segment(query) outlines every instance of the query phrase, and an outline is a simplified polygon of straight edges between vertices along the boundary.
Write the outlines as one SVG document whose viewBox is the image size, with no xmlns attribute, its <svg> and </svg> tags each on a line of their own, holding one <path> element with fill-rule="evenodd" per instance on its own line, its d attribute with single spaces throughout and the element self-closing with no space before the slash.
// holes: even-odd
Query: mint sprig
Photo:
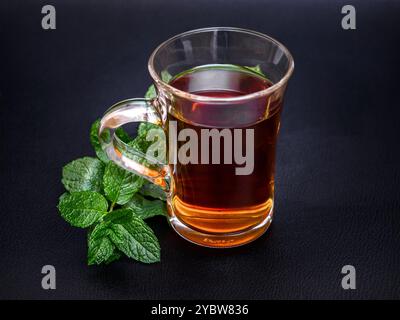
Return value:
<svg viewBox="0 0 400 320">
<path fill-rule="evenodd" d="M 154 233 L 143 220 L 158 215 L 167 216 L 165 200 L 164 192 L 141 177 L 119 167 L 108 159 L 100 144 L 97 134 L 101 120 L 96 120 L 92 125 L 90 131 L 90 141 L 95 151 L 97 157 L 84 157 L 73 161 L 65 165 L 62 171 L 62 182 L 67 192 L 63 193 L 59 199 L 58 208 L 62 217 L 74 227 L 87 228 L 88 232 L 88 265 L 108 264 L 125 256 L 144 263 L 152 263 L 160 261 L 160 245 Z M 138 129 L 138 135 L 133 139 L 121 128 L 115 131 L 119 138 L 141 152 L 145 152 L 152 142 L 146 140 L 147 131 L 156 126 L 142 122 Z"/>
</svg>

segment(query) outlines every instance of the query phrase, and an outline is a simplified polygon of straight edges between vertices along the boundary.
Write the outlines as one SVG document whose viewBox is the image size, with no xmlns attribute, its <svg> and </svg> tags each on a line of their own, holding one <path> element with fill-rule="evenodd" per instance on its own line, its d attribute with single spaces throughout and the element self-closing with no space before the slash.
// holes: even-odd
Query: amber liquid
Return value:
<svg viewBox="0 0 400 320">
<path fill-rule="evenodd" d="M 281 102 L 273 102 L 265 96 L 261 98 L 253 98 L 246 101 L 226 103 L 199 103 L 176 99 L 173 108 L 173 114 L 169 114 L 169 120 L 177 121 L 178 132 L 183 129 L 190 128 L 196 131 L 200 137 L 200 129 L 223 129 L 227 128 L 232 131 L 236 128 L 247 129 L 254 129 L 254 171 L 248 175 L 237 175 L 234 169 L 243 165 L 223 163 L 223 148 L 225 141 L 221 138 L 221 164 L 182 164 L 178 163 L 169 165 L 173 179 L 173 193 L 170 205 L 175 216 L 190 228 L 205 234 L 224 234 L 242 232 L 260 224 L 272 213 L 274 188 L 275 149 L 280 120 Z M 238 97 L 260 91 L 272 85 L 266 78 L 238 67 L 220 66 L 204 66 L 193 69 L 172 80 L 169 84 L 181 90 L 203 96 L 225 98 Z M 246 151 L 246 142 L 243 138 L 241 150 Z M 210 242 L 211 246 L 224 246 L 224 242 L 214 245 Z M 178 149 L 186 142 L 178 142 Z M 227 243 L 226 246 L 237 245 L 239 243 Z M 199 142 L 198 152 L 200 156 L 201 150 Z"/>
</svg>

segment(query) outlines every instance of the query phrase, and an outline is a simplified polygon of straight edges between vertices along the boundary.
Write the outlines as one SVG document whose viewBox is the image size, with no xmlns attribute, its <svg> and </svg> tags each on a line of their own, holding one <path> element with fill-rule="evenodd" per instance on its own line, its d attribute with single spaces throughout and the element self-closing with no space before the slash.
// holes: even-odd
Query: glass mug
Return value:
<svg viewBox="0 0 400 320">
<path fill-rule="evenodd" d="M 285 89 L 294 67 L 292 56 L 282 44 L 270 37 L 257 32 L 238 28 L 219 27 L 194 30 L 176 36 L 166 41 L 156 48 L 149 59 L 148 68 L 158 94 L 155 99 L 132 99 L 121 101 L 110 108 L 102 118 L 99 133 L 101 143 L 109 158 L 123 168 L 139 175 L 159 186 L 166 192 L 169 221 L 177 233 L 191 242 L 208 247 L 234 247 L 253 241 L 264 233 L 272 222 L 274 199 L 275 150 Z M 166 163 L 141 152 L 120 140 L 115 133 L 116 128 L 131 122 L 148 122 L 159 126 L 166 132 Z M 106 129 L 111 134 L 103 134 Z"/>
</svg>

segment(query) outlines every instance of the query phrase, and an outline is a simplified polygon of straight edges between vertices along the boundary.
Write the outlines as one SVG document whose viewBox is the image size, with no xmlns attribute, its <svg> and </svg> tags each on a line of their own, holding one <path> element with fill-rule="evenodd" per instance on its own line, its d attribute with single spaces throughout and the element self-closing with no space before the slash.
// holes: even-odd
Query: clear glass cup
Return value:
<svg viewBox="0 0 400 320">
<path fill-rule="evenodd" d="M 159 45 L 151 55 L 148 64 L 149 73 L 153 79 L 157 94 L 155 99 L 131 99 L 119 102 L 111 107 L 102 118 L 99 133 L 100 141 L 109 158 L 124 169 L 134 172 L 162 188 L 166 192 L 170 223 L 177 233 L 191 242 L 208 247 L 234 247 L 250 242 L 263 234 L 271 223 L 273 214 L 274 190 L 275 150 L 285 89 L 294 67 L 292 56 L 283 45 L 269 36 L 250 30 L 224 27 L 193 30 L 176 36 Z M 199 158 L 195 161 L 179 161 L 178 152 L 185 142 L 176 138 L 182 128 L 199 134 L 205 130 L 216 129 L 225 147 L 232 138 L 241 137 L 238 145 L 234 143 L 235 161 L 246 151 L 253 155 L 251 171 L 236 169 L 245 162 L 231 162 L 203 161 L 207 150 L 210 160 L 216 151 L 226 152 L 220 146 L 200 148 L 200 141 L 193 147 Z M 161 127 L 166 135 L 165 143 L 166 161 L 142 152 L 119 139 L 115 133 L 116 129 L 130 122 L 149 122 Z M 218 94 L 230 86 L 245 88 L 250 92 L 238 94 Z M 171 75 L 174 79 L 184 75 L 192 82 L 186 86 L 171 85 Z M 190 70 L 207 65 L 202 74 Z M 268 85 L 258 76 L 261 71 L 268 80 Z M 250 71 L 245 67 L 257 67 L 256 72 Z M 230 157 L 223 153 L 224 161 Z M 236 136 L 235 131 L 245 130 Z M 208 141 L 214 142 L 212 136 Z M 212 91 L 217 94 L 206 94 Z"/>
</svg>

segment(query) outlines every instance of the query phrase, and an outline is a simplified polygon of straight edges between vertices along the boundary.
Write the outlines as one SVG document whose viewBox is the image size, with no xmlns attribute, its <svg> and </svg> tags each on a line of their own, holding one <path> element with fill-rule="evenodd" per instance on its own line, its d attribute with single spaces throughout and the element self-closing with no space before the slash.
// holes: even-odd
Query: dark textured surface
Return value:
<svg viewBox="0 0 400 320">
<path fill-rule="evenodd" d="M 262 299 L 267 298 L 400 298 L 400 162 L 399 139 L 400 135 L 398 94 L 399 56 L 398 50 L 400 5 L 398 1 L 351 1 L 357 7 L 357 31 L 343 31 L 340 25 L 342 1 L 153 1 L 50 1 L 57 8 L 57 30 L 44 32 L 40 27 L 42 1 L 2 1 L 0 5 L 1 62 L 0 75 L 0 298 L 131 298 L 135 299 L 188 298 Z M 154 218 L 151 223 L 162 245 L 162 263 L 149 266 L 124 259 L 106 267 L 86 267 L 86 232 L 71 227 L 61 219 L 56 209 L 58 197 L 64 190 L 60 182 L 62 165 L 76 158 L 93 154 L 88 137 L 90 123 L 115 101 L 143 95 L 150 81 L 146 66 L 148 56 L 157 44 L 175 34 L 194 28 L 221 25 L 244 27 L 267 33 L 280 40 L 292 51 L 296 64 L 295 72 L 288 89 L 281 130 L 278 154 L 275 221 L 267 234 L 251 245 L 231 250 L 212 250 L 198 247 L 182 240 L 169 228 L 163 219 Z M 55 265 L 57 272 L 57 288 L 54 292 L 41 290 L 41 267 L 46 264 Z M 341 269 L 344 264 L 355 265 L 357 272 L 357 290 L 345 291 L 340 287 Z"/>
</svg>

